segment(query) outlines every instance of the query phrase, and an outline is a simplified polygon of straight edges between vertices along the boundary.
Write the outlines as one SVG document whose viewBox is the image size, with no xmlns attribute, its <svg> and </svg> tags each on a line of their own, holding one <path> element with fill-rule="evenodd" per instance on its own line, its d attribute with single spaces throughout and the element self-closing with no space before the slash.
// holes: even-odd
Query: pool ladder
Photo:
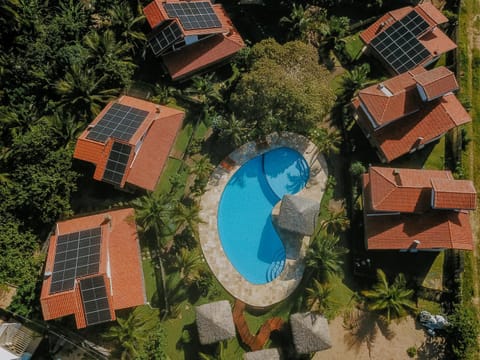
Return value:
<svg viewBox="0 0 480 360">
<path fill-rule="evenodd" d="M 268 268 L 266 278 L 267 276 L 267 282 L 269 282 L 273 280 L 278 277 L 283 270 L 285 265 L 286 258 L 285 256 L 285 252 L 282 248 L 274 255 L 273 259 L 274 259 Z"/>
</svg>

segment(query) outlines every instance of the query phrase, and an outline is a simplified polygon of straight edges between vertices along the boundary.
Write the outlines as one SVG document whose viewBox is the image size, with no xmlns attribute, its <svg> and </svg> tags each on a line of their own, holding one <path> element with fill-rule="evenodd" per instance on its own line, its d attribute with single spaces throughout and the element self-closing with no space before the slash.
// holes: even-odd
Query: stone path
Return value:
<svg viewBox="0 0 480 360">
<path fill-rule="evenodd" d="M 300 135 L 292 133 L 274 133 L 267 136 L 267 142 L 258 146 L 254 142 L 250 142 L 233 151 L 227 158 L 228 167 L 220 165 L 213 171 L 205 192 L 201 200 L 201 207 L 200 216 L 203 222 L 199 224 L 200 243 L 205 258 L 215 276 L 226 290 L 233 296 L 251 306 L 263 308 L 279 302 L 288 297 L 300 283 L 304 270 L 304 258 L 310 239 L 309 237 L 295 238 L 290 234 L 278 232 L 286 248 L 287 257 L 284 269 L 279 277 L 268 283 L 259 285 L 248 282 L 232 265 L 225 254 L 219 238 L 217 224 L 217 214 L 219 202 L 224 189 L 230 179 L 241 166 L 249 160 L 270 150 L 281 147 L 289 147 L 301 153 L 310 167 L 310 177 L 306 186 L 298 195 L 320 202 L 323 196 L 328 176 L 328 169 L 324 156 L 318 153 L 316 146 L 306 138 Z M 278 208 L 278 204 L 273 211 L 274 216 Z"/>
</svg>

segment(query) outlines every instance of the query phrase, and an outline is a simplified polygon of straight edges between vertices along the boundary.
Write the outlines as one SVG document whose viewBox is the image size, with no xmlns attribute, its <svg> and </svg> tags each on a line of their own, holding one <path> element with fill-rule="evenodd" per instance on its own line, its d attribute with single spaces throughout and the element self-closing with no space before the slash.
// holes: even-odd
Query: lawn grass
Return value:
<svg viewBox="0 0 480 360">
<path fill-rule="evenodd" d="M 442 170 L 444 169 L 445 159 L 445 137 L 443 136 L 434 147 L 423 166 L 426 169 L 438 170 Z"/>
<path fill-rule="evenodd" d="M 186 123 L 180 131 L 173 147 L 174 151 L 175 151 L 182 154 L 185 152 L 189 142 L 191 136 L 193 132 L 193 125 L 190 123 Z"/>
<path fill-rule="evenodd" d="M 352 60 L 356 60 L 360 55 L 361 51 L 364 46 L 364 45 L 359 36 L 360 32 L 356 33 L 343 39 L 345 42 L 345 48 L 346 52 L 347 52 Z"/>
<path fill-rule="evenodd" d="M 425 310 L 429 312 L 434 315 L 441 314 L 443 314 L 443 310 L 440 304 L 437 302 L 432 301 L 420 298 L 419 298 L 417 302 L 417 307 L 419 312 Z"/>
<path fill-rule="evenodd" d="M 331 277 L 330 282 L 329 282 L 332 289 L 330 296 L 331 303 L 331 307 L 330 311 L 325 315 L 331 319 L 339 315 L 342 311 L 346 309 L 351 302 L 354 292 L 348 287 L 343 283 L 343 279 L 339 276 L 336 275 Z"/>
<path fill-rule="evenodd" d="M 433 262 L 424 279 L 423 278 L 422 286 L 433 289 L 442 290 L 443 288 L 443 277 L 445 258 L 445 254 L 442 250 L 438 255 Z"/>
<path fill-rule="evenodd" d="M 144 259 L 146 260 L 142 260 L 142 264 L 144 279 L 145 288 L 147 299 L 147 301 L 151 303 L 153 298 L 156 293 L 157 289 L 157 278 L 156 278 L 154 265 L 150 259 Z"/>
<path fill-rule="evenodd" d="M 171 177 L 179 173 L 181 177 L 182 175 L 182 180 L 186 180 L 187 172 L 185 168 L 181 168 L 184 161 L 176 159 L 170 157 L 167 161 L 164 171 L 160 180 L 157 186 L 156 191 L 158 193 L 166 193 L 170 191 L 171 187 Z"/>
</svg>

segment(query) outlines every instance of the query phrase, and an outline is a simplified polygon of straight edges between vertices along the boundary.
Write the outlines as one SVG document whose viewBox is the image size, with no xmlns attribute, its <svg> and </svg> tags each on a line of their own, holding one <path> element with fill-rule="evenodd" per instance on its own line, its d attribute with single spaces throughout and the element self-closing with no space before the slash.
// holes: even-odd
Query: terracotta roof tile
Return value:
<svg viewBox="0 0 480 360">
<path fill-rule="evenodd" d="M 149 24 L 152 29 L 163 23 L 166 20 L 176 20 L 180 27 L 184 36 L 197 35 L 206 35 L 220 33 L 227 33 L 229 30 L 229 24 L 223 16 L 223 7 L 218 4 L 212 4 L 213 9 L 220 21 L 221 27 L 211 28 L 187 29 L 183 28 L 181 21 L 180 21 L 170 17 L 164 7 L 164 3 L 175 3 L 188 2 L 184 0 L 155 0 L 148 4 L 143 10 Z M 211 2 L 208 0 L 188 0 L 189 3 L 196 2 Z"/>
<path fill-rule="evenodd" d="M 181 50 L 170 53 L 163 56 L 163 61 L 167 69 L 169 74 L 173 80 L 179 80 L 187 77 L 208 67 L 227 59 L 235 54 L 245 46 L 236 40 L 239 40 L 233 32 L 230 36 L 216 35 L 183 48 Z"/>
<path fill-rule="evenodd" d="M 432 70 L 424 72 L 420 74 L 414 76 L 414 80 L 422 87 L 425 92 L 428 101 L 451 92 L 458 90 L 458 84 L 454 74 L 444 66 L 441 66 Z"/>
<path fill-rule="evenodd" d="M 421 215 L 411 214 L 406 214 L 386 216 L 365 216 L 365 231 L 367 239 L 367 246 L 368 250 L 381 250 L 408 249 L 414 247 L 418 249 L 451 249 L 473 250 L 473 238 L 468 213 L 449 211 L 433 211 Z M 414 240 L 421 241 L 416 247 L 414 244 Z"/>
<path fill-rule="evenodd" d="M 455 49 L 457 47 L 456 43 L 449 38 L 442 30 L 438 28 L 434 28 L 433 30 L 424 34 L 419 40 L 430 53 L 434 57 L 436 57 Z M 429 62 L 432 58 L 428 58 L 425 62 Z"/>
<path fill-rule="evenodd" d="M 437 25 L 443 24 L 448 22 L 448 18 L 443 15 L 441 11 L 431 3 L 429 2 L 422 2 L 424 3 L 420 4 L 415 8 L 417 12 L 421 13 L 422 17 L 427 18 L 427 17 L 431 19 L 432 23 L 436 24 Z"/>
<path fill-rule="evenodd" d="M 360 37 L 363 42 L 368 45 L 379 33 L 385 30 L 398 20 L 399 20 L 409 13 L 413 8 L 410 6 L 408 6 L 388 12 L 381 17 L 360 34 Z"/>
<path fill-rule="evenodd" d="M 44 272 L 53 271 L 57 236 L 102 226 L 101 262 L 98 274 L 105 277 L 106 287 L 110 302 L 112 318 L 115 319 L 114 310 L 145 304 L 145 292 L 136 226 L 134 220 L 134 210 L 130 208 L 105 212 L 94 215 L 75 218 L 57 223 L 55 234 L 51 238 Z M 78 329 L 86 326 L 85 317 L 78 284 L 76 283 L 74 289 L 58 293 L 50 294 L 51 275 L 43 280 L 40 300 L 44 319 L 48 320 L 74 314 Z M 106 221 L 106 215 L 110 216 L 111 222 Z"/>
<path fill-rule="evenodd" d="M 367 250 L 387 250 L 415 248 L 420 249 L 443 249 L 448 248 L 472 250 L 473 246 L 473 240 L 468 213 L 455 211 L 441 210 L 430 210 L 420 214 L 416 213 L 384 214 L 371 210 L 371 200 L 374 192 L 388 195 L 389 188 L 378 188 L 374 171 L 362 176 L 364 207 L 364 223 Z M 411 181 L 415 184 L 420 184 L 426 182 L 430 176 L 438 177 L 441 172 L 437 171 L 423 170 L 400 169 L 400 171 L 409 170 L 410 176 L 405 176 L 407 184 Z M 377 173 L 379 169 L 391 177 L 393 168 L 374 168 Z M 414 244 L 415 240 L 419 241 L 419 244 Z M 415 175 L 421 179 L 414 179 Z M 445 170 L 443 173 L 450 174 Z M 397 202 L 398 198 L 393 199 Z M 401 202 L 397 203 L 402 206 Z"/>
<path fill-rule="evenodd" d="M 169 109 L 172 113 L 169 117 L 165 116 L 153 122 L 147 136 L 144 141 L 135 159 L 134 164 L 131 168 L 126 179 L 128 183 L 147 190 L 153 191 L 162 173 L 172 147 L 174 143 L 179 130 L 182 126 L 184 115 L 183 111 L 171 111 L 174 109 Z"/>
<path fill-rule="evenodd" d="M 124 187 L 127 182 L 141 188 L 144 183 L 146 190 L 153 190 L 152 184 L 156 184 L 175 140 L 178 130 L 174 131 L 174 136 L 171 130 L 173 125 L 169 121 L 173 121 L 175 129 L 178 124 L 177 118 L 172 120 L 172 115 L 183 119 L 184 113 L 178 110 L 128 96 L 123 96 L 116 101 L 124 105 L 147 111 L 148 115 L 128 142 L 116 139 L 110 138 L 104 143 L 86 139 L 91 128 L 97 124 L 115 102 L 109 103 L 81 135 L 77 142 L 74 154 L 75 158 L 93 163 L 96 167 L 93 178 L 101 182 L 114 141 L 130 145 L 131 149 L 137 149 L 138 153 L 136 157 L 134 151 L 131 152 L 124 176 L 119 187 Z M 151 135 L 157 142 L 162 143 L 161 148 L 152 145 Z M 153 164 L 156 160 L 161 161 L 157 164 Z M 139 143 L 143 144 L 138 148 Z"/>
<path fill-rule="evenodd" d="M 448 180 L 432 178 L 432 186 L 434 190 L 433 203 L 433 207 L 437 209 L 465 209 L 474 210 L 476 207 L 476 191 L 472 181 L 466 180 Z"/>
<path fill-rule="evenodd" d="M 376 167 L 373 166 L 369 168 L 369 187 L 368 212 L 422 212 L 431 208 L 431 178 L 448 179 L 454 179 L 449 171 L 429 170 L 423 170 L 396 168 Z"/>
</svg>

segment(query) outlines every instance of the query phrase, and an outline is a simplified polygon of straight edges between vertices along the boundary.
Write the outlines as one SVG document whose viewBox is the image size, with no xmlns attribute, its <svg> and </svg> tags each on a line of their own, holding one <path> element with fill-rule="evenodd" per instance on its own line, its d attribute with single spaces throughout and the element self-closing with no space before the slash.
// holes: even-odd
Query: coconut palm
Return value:
<svg viewBox="0 0 480 360">
<path fill-rule="evenodd" d="M 111 21 L 111 25 L 117 34 L 120 35 L 124 42 L 129 45 L 132 50 L 142 47 L 146 41 L 146 34 L 140 29 L 145 21 L 145 16 L 141 14 L 141 10 L 134 14 L 128 2 L 122 1 L 123 2 L 116 3 L 107 11 Z"/>
<path fill-rule="evenodd" d="M 211 74 L 203 76 L 194 76 L 192 79 L 192 85 L 185 89 L 184 94 L 188 96 L 189 99 L 198 104 L 202 106 L 203 114 L 203 119 L 205 119 L 211 110 L 212 106 L 219 103 L 223 103 L 223 99 L 219 91 L 219 87 L 215 85 L 214 80 L 214 74 Z"/>
<path fill-rule="evenodd" d="M 289 35 L 288 33 L 290 39 L 295 39 L 303 37 L 303 34 L 308 30 L 310 21 L 311 19 L 306 12 L 306 9 L 302 5 L 298 5 L 293 3 L 292 11 L 288 17 L 282 17 L 280 20 L 280 24 L 288 26 L 289 30 Z"/>
<path fill-rule="evenodd" d="M 219 137 L 224 141 L 231 144 L 236 147 L 244 143 L 248 135 L 251 130 L 247 124 L 244 120 L 237 119 L 234 113 L 231 113 L 228 119 L 222 116 L 217 116 L 214 120 L 214 128 L 219 131 Z"/>
<path fill-rule="evenodd" d="M 391 319 L 405 316 L 409 310 L 414 310 L 415 307 L 411 299 L 414 291 L 406 288 L 406 281 L 403 274 L 398 274 L 390 285 L 385 274 L 381 269 L 377 269 L 377 282 L 374 284 L 372 289 L 363 291 L 361 293 L 364 298 L 368 310 L 377 312 L 382 315 L 386 315 L 387 322 L 390 323 Z"/>
<path fill-rule="evenodd" d="M 199 278 L 201 273 L 200 271 L 203 266 L 203 261 L 202 257 L 197 248 L 190 250 L 186 248 L 181 248 L 176 254 L 172 265 L 174 269 L 178 271 L 180 278 L 190 284 L 191 283 Z"/>
<path fill-rule="evenodd" d="M 213 170 L 213 166 L 210 161 L 207 157 L 202 157 L 197 160 L 195 160 L 189 171 L 191 174 L 195 175 L 195 180 L 192 191 L 198 195 L 202 192 L 207 182 L 210 175 Z"/>
<path fill-rule="evenodd" d="M 307 293 L 307 305 L 312 312 L 318 312 L 323 314 L 331 308 L 331 304 L 329 298 L 333 289 L 330 286 L 321 284 L 317 279 L 313 279 L 313 287 L 306 289 Z"/>
<path fill-rule="evenodd" d="M 144 321 L 139 318 L 133 310 L 126 319 L 118 317 L 117 320 L 117 324 L 110 327 L 108 331 L 101 336 L 105 339 L 112 341 L 119 346 L 119 356 L 121 360 L 134 359 L 137 357 L 140 342 L 142 337 L 141 328 L 144 324 Z"/>
<path fill-rule="evenodd" d="M 351 70 L 345 73 L 342 78 L 342 97 L 344 101 L 349 102 L 352 97 L 356 95 L 357 92 L 368 84 L 368 76 L 370 72 L 370 67 L 368 63 L 364 63 L 363 65 L 357 66 Z"/>
<path fill-rule="evenodd" d="M 338 245 L 339 238 L 332 235 L 326 235 L 322 233 L 318 233 L 313 240 L 311 245 L 306 254 L 305 262 L 309 275 L 313 275 L 324 283 L 329 276 L 342 273 L 343 257 L 349 251 L 345 248 Z"/>
<path fill-rule="evenodd" d="M 107 79 L 106 74 L 99 78 L 96 76 L 94 69 L 90 68 L 82 67 L 78 64 L 73 64 L 70 70 L 65 74 L 64 78 L 58 81 L 55 85 L 56 90 L 61 97 L 59 104 L 62 107 L 69 107 L 72 113 L 79 113 L 86 118 L 91 118 L 98 113 L 104 105 L 118 93 L 118 89 L 105 89 L 104 84 Z"/>
<path fill-rule="evenodd" d="M 45 116 L 41 118 L 48 124 L 52 131 L 52 132 L 60 138 L 65 146 L 67 146 L 77 139 L 77 138 L 84 129 L 85 127 L 85 123 L 76 119 L 74 115 L 68 112 L 61 112 L 56 111 L 54 114 Z"/>
<path fill-rule="evenodd" d="M 179 201 L 174 209 L 173 220 L 177 225 L 177 231 L 181 232 L 185 228 L 196 238 L 198 239 L 198 232 L 197 228 L 198 224 L 202 221 L 199 215 L 200 209 L 199 205 L 197 203 L 193 203 L 188 206 Z"/>
<path fill-rule="evenodd" d="M 337 153 L 340 151 L 339 147 L 342 141 L 342 136 L 340 131 L 336 128 L 332 126 L 327 125 L 312 129 L 309 133 L 309 137 L 311 141 L 315 144 L 319 153 L 323 153 L 327 155 L 333 153 Z"/>
<path fill-rule="evenodd" d="M 328 207 L 328 214 L 326 219 L 322 220 L 320 227 L 321 229 L 325 229 L 328 233 L 335 234 L 346 231 L 350 225 L 350 221 L 346 215 L 345 202 L 344 200 L 337 201 L 331 200 Z"/>
<path fill-rule="evenodd" d="M 171 100 L 173 98 L 180 93 L 180 90 L 179 90 L 172 86 L 164 85 L 166 84 L 157 83 L 154 88 L 154 94 L 151 99 L 152 102 L 155 102 L 163 105 L 168 104 Z"/>
</svg>

